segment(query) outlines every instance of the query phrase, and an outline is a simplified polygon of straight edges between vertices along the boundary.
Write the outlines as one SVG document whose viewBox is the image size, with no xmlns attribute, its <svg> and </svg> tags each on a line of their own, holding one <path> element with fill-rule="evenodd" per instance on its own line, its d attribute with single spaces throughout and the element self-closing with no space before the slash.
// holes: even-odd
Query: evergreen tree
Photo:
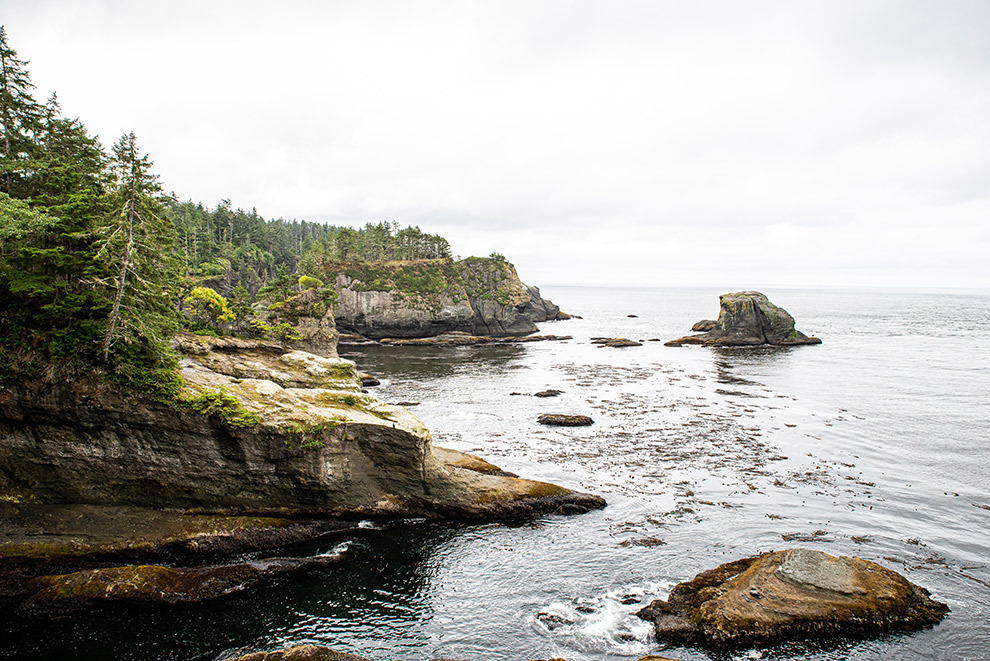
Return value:
<svg viewBox="0 0 990 661">
<path fill-rule="evenodd" d="M 18 58 L 16 51 L 9 46 L 4 26 L 0 26 L 0 129 L 3 135 L 0 144 L 0 184 L 4 192 L 15 197 L 24 197 L 17 193 L 17 186 L 32 167 L 36 144 L 33 138 L 40 125 L 41 110 L 31 94 L 34 86 L 26 69 L 27 62 Z"/>
<path fill-rule="evenodd" d="M 162 367 L 170 360 L 169 343 L 178 321 L 175 305 L 179 272 L 177 255 L 174 251 L 176 236 L 174 225 L 164 217 L 160 185 L 151 170 L 152 163 L 147 155 L 140 155 L 134 134 L 130 133 L 121 137 L 112 149 L 110 168 L 112 177 L 107 205 L 111 212 L 102 231 L 98 257 L 112 274 L 101 282 L 113 291 L 113 303 L 102 345 L 102 360 L 109 364 L 112 350 L 116 358 L 115 367 L 125 378 L 132 379 L 142 367 Z"/>
</svg>

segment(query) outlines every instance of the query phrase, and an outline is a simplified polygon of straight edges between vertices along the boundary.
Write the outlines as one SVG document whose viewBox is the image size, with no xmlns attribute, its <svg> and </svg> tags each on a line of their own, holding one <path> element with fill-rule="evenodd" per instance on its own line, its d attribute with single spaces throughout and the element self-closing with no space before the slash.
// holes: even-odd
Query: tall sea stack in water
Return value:
<svg viewBox="0 0 990 661">
<path fill-rule="evenodd" d="M 706 346 L 759 346 L 763 345 L 784 346 L 811 344 L 821 344 L 821 339 L 810 337 L 795 329 L 795 319 L 783 309 L 771 303 L 764 294 L 754 291 L 745 291 L 720 295 L 720 310 L 718 320 L 714 322 L 704 320 L 695 324 L 692 330 L 711 329 L 696 335 L 687 336 L 667 342 L 665 346 L 680 346 L 688 344 L 698 344 Z"/>
</svg>

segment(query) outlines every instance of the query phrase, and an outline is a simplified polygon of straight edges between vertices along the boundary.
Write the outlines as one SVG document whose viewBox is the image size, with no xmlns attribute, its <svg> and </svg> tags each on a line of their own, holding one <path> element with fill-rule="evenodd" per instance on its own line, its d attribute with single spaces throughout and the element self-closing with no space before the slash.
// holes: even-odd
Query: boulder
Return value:
<svg viewBox="0 0 990 661">
<path fill-rule="evenodd" d="M 948 606 L 931 599 L 927 590 L 909 582 L 906 578 L 873 562 L 855 557 L 838 557 L 814 550 L 799 548 L 764 554 L 731 562 L 697 575 L 693 580 L 675 586 L 666 601 L 657 600 L 637 613 L 642 618 L 653 622 L 658 642 L 726 649 L 755 644 L 770 644 L 790 639 L 846 635 L 861 636 L 901 629 L 915 629 L 939 623 L 948 611 Z"/>
<path fill-rule="evenodd" d="M 715 328 L 717 323 L 716 320 L 700 320 L 693 325 L 691 329 L 692 332 L 705 332 L 713 330 Z"/>
<path fill-rule="evenodd" d="M 720 295 L 720 315 L 711 329 L 699 335 L 689 336 L 666 342 L 664 346 L 680 346 L 688 344 L 697 344 L 707 346 L 759 346 L 763 345 L 784 346 L 822 343 L 820 339 L 807 336 L 794 328 L 794 318 L 784 310 L 771 303 L 763 293 L 752 291 Z M 707 320 L 696 323 L 694 329 L 707 327 Z"/>
</svg>

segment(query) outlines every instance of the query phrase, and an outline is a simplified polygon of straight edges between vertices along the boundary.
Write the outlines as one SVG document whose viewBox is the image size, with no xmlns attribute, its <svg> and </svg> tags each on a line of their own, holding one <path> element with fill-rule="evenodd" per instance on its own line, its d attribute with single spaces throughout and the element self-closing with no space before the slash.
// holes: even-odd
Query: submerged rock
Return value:
<svg viewBox="0 0 990 661">
<path fill-rule="evenodd" d="M 547 390 L 536 392 L 533 396 L 540 398 L 556 397 L 563 393 L 563 391 L 556 389 L 547 389 Z"/>
<path fill-rule="evenodd" d="M 687 344 L 698 344 L 708 346 L 756 346 L 765 345 L 784 346 L 822 343 L 820 339 L 807 336 L 794 328 L 794 318 L 784 310 L 770 303 L 766 296 L 760 292 L 748 291 L 720 295 L 720 312 L 717 320 L 709 330 L 707 320 L 696 323 L 692 330 L 708 329 L 699 335 L 689 336 L 666 342 L 664 346 L 681 346 Z"/>
<path fill-rule="evenodd" d="M 63 615 L 70 611 L 83 611 L 111 604 L 136 605 L 164 604 L 168 605 L 198 603 L 228 596 L 256 586 L 278 575 L 309 568 L 334 564 L 340 560 L 341 555 L 321 555 L 302 558 L 272 558 L 230 565 L 176 568 L 159 565 L 131 565 L 83 570 L 67 574 L 42 576 L 33 580 L 28 588 L 36 590 L 20 606 L 21 610 L 37 615 L 49 613 Z"/>
<path fill-rule="evenodd" d="M 552 414 L 543 414 L 539 416 L 538 421 L 541 424 L 555 426 L 588 426 L 593 424 L 593 419 L 588 416 L 582 415 Z"/>
<path fill-rule="evenodd" d="M 634 341 L 627 338 L 599 338 L 591 338 L 591 343 L 599 345 L 603 347 L 618 348 L 637 346 L 642 346 L 641 342 Z"/>
<path fill-rule="evenodd" d="M 338 652 L 326 647 L 313 645 L 298 645 L 286 649 L 269 652 L 257 652 L 238 657 L 232 661 L 371 661 L 365 657 L 347 653 Z"/>
<path fill-rule="evenodd" d="M 843 635 L 870 635 L 891 630 L 920 628 L 938 623 L 948 611 L 948 606 L 931 599 L 927 590 L 911 583 L 902 576 L 875 563 L 857 557 L 837 557 L 819 551 L 797 548 L 743 559 L 721 565 L 673 588 L 667 601 L 657 600 L 637 613 L 641 618 L 654 622 L 656 637 L 661 643 L 692 644 L 716 648 L 731 648 L 753 644 L 769 644 L 789 639 Z"/>
</svg>

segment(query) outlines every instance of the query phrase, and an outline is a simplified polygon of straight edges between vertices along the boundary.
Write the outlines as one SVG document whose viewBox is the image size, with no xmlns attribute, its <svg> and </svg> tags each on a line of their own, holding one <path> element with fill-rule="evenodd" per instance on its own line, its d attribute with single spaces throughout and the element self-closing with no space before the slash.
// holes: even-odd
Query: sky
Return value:
<svg viewBox="0 0 990 661">
<path fill-rule="evenodd" d="M 106 146 L 133 130 L 167 191 L 214 207 L 222 198 L 271 218 L 302 219 L 354 226 L 386 220 L 445 235 L 459 256 L 505 253 L 529 284 L 664 286 L 875 286 L 990 288 L 990 3 L 984 0 L 674 1 L 585 0 L 195 1 L 0 0 L 0 21 L 31 74 L 39 101 L 56 91 L 65 115 L 79 118 Z"/>
</svg>

